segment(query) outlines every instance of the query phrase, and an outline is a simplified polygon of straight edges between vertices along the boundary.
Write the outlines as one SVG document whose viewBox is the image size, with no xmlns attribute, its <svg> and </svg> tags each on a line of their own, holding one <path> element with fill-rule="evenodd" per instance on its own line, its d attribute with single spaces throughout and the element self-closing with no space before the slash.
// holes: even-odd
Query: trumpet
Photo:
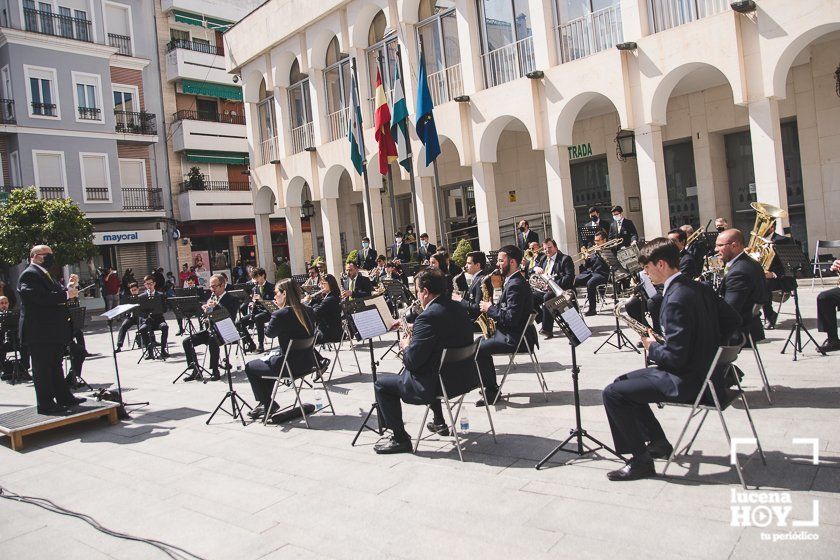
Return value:
<svg viewBox="0 0 840 560">
<path fill-rule="evenodd" d="M 597 252 L 609 249 L 613 249 L 619 247 L 623 242 L 621 238 L 615 238 L 606 242 L 602 245 L 594 245 L 590 247 L 586 247 L 582 248 L 576 259 L 573 259 L 573 263 L 577 264 L 587 259 Z"/>
<path fill-rule="evenodd" d="M 705 227 L 701 226 L 690 235 L 686 240 L 685 249 L 688 250 L 694 242 L 696 242 L 699 237 L 705 233 Z"/>
<path fill-rule="evenodd" d="M 624 322 L 633 330 L 638 334 L 645 337 L 652 336 L 656 342 L 662 343 L 666 342 L 663 336 L 651 330 L 643 324 L 624 313 L 625 304 L 615 305 L 614 314 L 616 318 L 621 320 Z"/>
</svg>

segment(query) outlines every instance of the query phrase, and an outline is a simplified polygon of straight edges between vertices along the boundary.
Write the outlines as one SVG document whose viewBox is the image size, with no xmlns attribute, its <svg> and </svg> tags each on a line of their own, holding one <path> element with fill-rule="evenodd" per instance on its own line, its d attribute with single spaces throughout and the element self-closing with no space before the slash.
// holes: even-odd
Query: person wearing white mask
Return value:
<svg viewBox="0 0 840 560">
<path fill-rule="evenodd" d="M 631 245 L 635 245 L 638 241 L 638 233 L 636 228 L 632 221 L 623 217 L 623 208 L 617 205 L 612 207 L 613 222 L 610 226 L 608 239 L 622 238 L 622 247 L 627 247 Z"/>
<path fill-rule="evenodd" d="M 375 249 L 371 246 L 369 237 L 362 237 L 362 247 L 358 252 L 357 250 L 356 264 L 359 268 L 369 271 L 376 267 L 377 254 Z"/>
<path fill-rule="evenodd" d="M 420 236 L 420 244 L 418 250 L 418 258 L 419 262 L 423 263 L 427 261 L 431 256 L 437 252 L 437 247 L 433 244 L 429 242 L 429 237 L 427 233 L 422 233 Z"/>
<path fill-rule="evenodd" d="M 403 262 L 409 262 L 411 258 L 410 246 L 406 243 L 403 243 L 402 233 L 398 231 L 395 234 L 395 242 L 391 247 L 391 258 Z"/>
</svg>

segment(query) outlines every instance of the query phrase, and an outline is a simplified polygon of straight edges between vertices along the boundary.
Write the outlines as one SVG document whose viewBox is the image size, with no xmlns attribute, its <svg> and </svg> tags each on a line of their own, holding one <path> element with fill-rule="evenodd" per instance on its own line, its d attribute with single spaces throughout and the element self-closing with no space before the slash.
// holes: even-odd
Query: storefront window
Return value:
<svg viewBox="0 0 840 560">
<path fill-rule="evenodd" d="M 670 225 L 672 229 L 687 224 L 697 227 L 700 222 L 692 142 L 690 140 L 665 146 L 663 150 L 664 154 L 667 191 Z"/>
<path fill-rule="evenodd" d="M 598 208 L 603 216 L 608 215 L 611 204 L 611 199 L 609 183 L 608 165 L 606 156 L 583 162 L 574 163 L 570 165 L 573 198 L 576 218 L 578 226 L 589 221 L 588 209 L 593 206 Z"/>
</svg>

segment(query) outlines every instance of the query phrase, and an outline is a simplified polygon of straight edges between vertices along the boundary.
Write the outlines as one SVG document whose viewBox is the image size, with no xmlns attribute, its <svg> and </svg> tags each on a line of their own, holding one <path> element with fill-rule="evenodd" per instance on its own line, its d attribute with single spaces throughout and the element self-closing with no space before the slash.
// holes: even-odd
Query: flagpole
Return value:
<svg viewBox="0 0 840 560">
<path fill-rule="evenodd" d="M 434 201 L 438 220 L 439 242 L 443 247 L 445 251 L 449 251 L 449 244 L 445 238 L 445 227 L 444 222 L 443 209 L 439 199 L 439 192 L 440 188 L 437 158 L 433 162 L 434 190 Z"/>
<path fill-rule="evenodd" d="M 373 242 L 374 237 L 369 184 L 365 154 L 361 154 L 363 158 L 362 163 L 364 186 L 364 193 L 363 198 L 365 202 L 366 210 L 366 236 Z M 354 55 L 351 65 L 354 80 L 356 87 L 356 100 L 360 103 L 358 79 L 356 64 L 356 58 Z M 363 136 L 363 130 L 358 130 L 358 135 Z M 356 108 L 355 105 L 352 109 L 355 117 Z"/>
<path fill-rule="evenodd" d="M 396 233 L 397 229 L 396 222 L 396 215 L 394 193 L 394 188 L 392 168 L 391 163 L 388 164 L 387 183 L 389 193 L 390 215 L 392 226 L 392 236 Z M 385 72 L 384 74 L 382 64 L 384 59 L 380 51 L 377 55 L 377 63 L 380 75 L 384 81 Z M 385 90 L 386 102 L 388 102 L 386 89 L 383 82 L 383 90 Z M 392 255 L 392 258 L 396 258 L 396 255 Z M 389 122 L 387 126 L 391 126 Z"/>
<path fill-rule="evenodd" d="M 423 232 L 420 227 L 418 205 L 418 200 L 416 191 L 412 147 L 409 136 L 407 139 L 407 152 L 411 165 L 411 169 L 409 173 L 410 179 L 410 188 L 412 200 L 414 223 L 415 230 L 418 236 Z M 397 47 L 397 55 L 401 80 L 406 83 L 401 54 L 401 48 L 398 42 Z M 402 90 L 405 91 L 404 85 Z"/>
</svg>

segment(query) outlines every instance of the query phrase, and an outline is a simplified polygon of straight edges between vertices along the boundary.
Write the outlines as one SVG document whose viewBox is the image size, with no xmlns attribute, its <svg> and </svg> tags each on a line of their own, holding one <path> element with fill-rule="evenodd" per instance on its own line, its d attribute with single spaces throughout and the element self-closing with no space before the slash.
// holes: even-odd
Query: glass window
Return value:
<svg viewBox="0 0 840 560">
<path fill-rule="evenodd" d="M 135 103 L 133 90 L 122 90 L 114 89 L 113 93 L 114 99 L 114 106 L 115 110 L 120 111 L 135 112 L 139 110 Z"/>
<path fill-rule="evenodd" d="M 30 88 L 32 99 L 32 114 L 47 116 L 55 116 L 55 106 L 53 99 L 51 88 L 51 80 L 43 78 L 30 77 Z"/>
<path fill-rule="evenodd" d="M 96 95 L 96 90 L 95 85 L 78 83 L 76 84 L 78 103 L 79 108 L 90 108 L 94 109 L 97 108 Z"/>
<path fill-rule="evenodd" d="M 381 10 L 374 17 L 369 30 L 368 41 L 369 46 L 379 42 L 384 38 L 386 27 L 386 19 L 384 14 Z"/>
<path fill-rule="evenodd" d="M 259 102 L 258 108 L 260 123 L 260 140 L 264 142 L 275 137 L 276 136 L 275 127 L 274 98 L 272 96 Z"/>
</svg>

